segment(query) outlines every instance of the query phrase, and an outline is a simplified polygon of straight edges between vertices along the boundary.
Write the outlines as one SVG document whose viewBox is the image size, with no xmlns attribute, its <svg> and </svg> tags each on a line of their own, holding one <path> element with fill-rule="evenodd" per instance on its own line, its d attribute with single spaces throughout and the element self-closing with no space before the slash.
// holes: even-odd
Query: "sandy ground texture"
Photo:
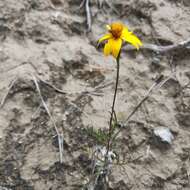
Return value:
<svg viewBox="0 0 190 190">
<path fill-rule="evenodd" d="M 116 63 L 112 57 L 104 57 L 101 48 L 96 48 L 97 39 L 105 33 L 107 23 L 118 20 L 124 22 L 145 43 L 153 44 L 161 46 L 176 44 L 190 38 L 190 0 L 130 0 L 90 1 L 90 8 L 92 16 L 92 24 L 91 31 L 87 32 L 87 23 L 85 9 L 85 4 L 80 7 L 82 0 L 0 0 L 0 98 L 1 102 L 0 115 L 0 189 L 11 190 L 75 190 L 82 189 L 89 179 L 91 172 L 91 152 L 96 145 L 103 146 L 89 132 L 89 128 L 102 129 L 107 129 L 113 95 L 116 70 Z M 127 52 L 124 47 L 121 56 L 121 64 L 119 90 L 116 105 L 116 114 L 121 122 L 125 120 L 129 114 L 144 96 L 157 77 L 161 75 L 165 78 L 171 77 L 162 87 L 155 90 L 130 120 L 126 129 L 122 131 L 116 143 L 114 151 L 123 164 L 113 164 L 109 179 L 109 189 L 116 190 L 190 190 L 190 67 L 190 51 L 186 49 L 171 51 L 164 53 L 143 49 L 138 52 L 133 50 Z M 162 143 L 155 139 L 154 129 L 169 128 L 173 137 L 171 144 Z M 60 163 L 59 144 L 54 124 L 63 136 L 63 164 Z M 49 117 L 40 97 L 36 84 L 38 84 L 41 94 L 50 112 L 54 122 Z"/>
</svg>

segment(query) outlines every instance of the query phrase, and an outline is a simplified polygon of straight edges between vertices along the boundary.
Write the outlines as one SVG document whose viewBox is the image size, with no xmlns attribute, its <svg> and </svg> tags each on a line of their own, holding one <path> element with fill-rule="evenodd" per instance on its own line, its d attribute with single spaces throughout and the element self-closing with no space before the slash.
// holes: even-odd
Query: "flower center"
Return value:
<svg viewBox="0 0 190 190">
<path fill-rule="evenodd" d="M 123 28 L 123 24 L 121 23 L 112 23 L 110 27 L 110 31 L 113 36 L 113 37 L 117 39 L 118 37 L 119 39 L 122 33 Z"/>
</svg>

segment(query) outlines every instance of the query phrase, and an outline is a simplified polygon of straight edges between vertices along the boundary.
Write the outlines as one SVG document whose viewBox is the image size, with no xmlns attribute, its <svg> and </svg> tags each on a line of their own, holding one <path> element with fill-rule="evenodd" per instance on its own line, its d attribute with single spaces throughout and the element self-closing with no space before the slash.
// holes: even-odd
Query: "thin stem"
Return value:
<svg viewBox="0 0 190 190">
<path fill-rule="evenodd" d="M 103 170 L 105 173 L 106 174 L 103 178 L 104 181 L 107 174 L 109 163 L 109 157 L 108 159 L 109 152 L 111 148 L 111 142 L 113 129 L 112 126 L 113 119 L 115 115 L 114 116 L 115 112 L 115 105 L 117 92 L 118 88 L 119 76 L 119 65 L 120 67 L 119 63 L 120 53 L 116 60 L 117 64 L 117 70 L 116 81 L 114 94 L 112 106 L 111 110 L 111 114 L 109 124 L 108 138 L 107 142 L 106 151 L 105 157 Z"/>
<path fill-rule="evenodd" d="M 119 79 L 119 75 L 120 63 L 119 65 L 120 56 L 118 56 L 117 60 L 116 58 L 117 64 L 117 70 L 116 81 L 114 95 L 113 100 L 111 113 L 109 125 L 108 141 L 107 144 L 107 152 L 106 156 L 109 152 L 111 147 L 110 146 L 111 139 L 112 133 L 112 126 L 113 118 L 115 111 L 115 103 L 117 94 L 118 86 Z"/>
<path fill-rule="evenodd" d="M 15 83 L 18 79 L 16 76 L 13 81 L 11 83 L 9 87 L 7 92 L 6 93 L 3 97 L 0 103 L 0 108 L 2 108 L 3 107 L 8 96 L 10 92 L 10 91 L 14 85 Z"/>
</svg>

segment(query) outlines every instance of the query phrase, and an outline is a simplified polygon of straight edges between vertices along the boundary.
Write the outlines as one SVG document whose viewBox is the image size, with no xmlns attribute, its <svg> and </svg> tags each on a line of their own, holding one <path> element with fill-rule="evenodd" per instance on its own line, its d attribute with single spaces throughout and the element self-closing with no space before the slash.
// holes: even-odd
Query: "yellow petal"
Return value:
<svg viewBox="0 0 190 190">
<path fill-rule="evenodd" d="M 140 46 L 142 46 L 142 43 L 138 37 L 137 37 L 133 34 L 132 33 L 132 32 L 127 31 L 129 30 L 124 29 L 122 33 L 121 38 L 127 42 L 131 43 L 132 45 L 138 49 L 139 49 Z"/>
<path fill-rule="evenodd" d="M 113 36 L 109 33 L 105 35 L 98 40 L 98 43 L 102 43 L 101 42 L 109 39 Z"/>
<path fill-rule="evenodd" d="M 127 33 L 128 31 L 129 33 L 128 28 L 128 27 L 124 26 L 123 32 Z"/>
<path fill-rule="evenodd" d="M 105 44 L 104 49 L 104 55 L 108 56 L 111 52 L 112 48 L 111 50 L 111 43 L 109 39 L 108 42 Z"/>
<path fill-rule="evenodd" d="M 122 44 L 122 39 L 118 38 L 119 39 L 115 39 L 113 38 L 109 40 L 111 45 L 112 54 L 116 59 L 118 57 Z"/>
</svg>

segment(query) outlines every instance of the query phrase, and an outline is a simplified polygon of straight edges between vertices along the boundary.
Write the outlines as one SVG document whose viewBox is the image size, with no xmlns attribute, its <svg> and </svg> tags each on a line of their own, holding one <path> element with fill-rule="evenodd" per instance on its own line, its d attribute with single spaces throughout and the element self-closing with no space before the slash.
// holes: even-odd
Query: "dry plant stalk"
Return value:
<svg viewBox="0 0 190 190">
<path fill-rule="evenodd" d="M 35 85 L 40 98 L 43 106 L 47 113 L 54 127 L 57 134 L 59 147 L 60 161 L 60 163 L 63 163 L 63 143 L 64 139 L 63 138 L 63 134 L 59 132 L 58 127 L 57 129 L 56 123 L 50 112 L 48 107 L 43 98 L 41 92 L 37 79 L 34 75 L 32 75 L 33 81 Z"/>
<path fill-rule="evenodd" d="M 160 46 L 153 44 L 147 44 L 149 43 L 143 44 L 144 45 L 140 48 L 143 49 L 148 50 L 158 53 L 167 54 L 165 53 L 170 53 L 175 51 L 179 51 L 185 49 L 190 50 L 190 39 L 188 39 L 186 40 L 173 45 L 164 46 Z M 124 49 L 129 51 L 130 50 L 135 50 L 135 48 L 131 46 L 127 45 Z"/>
<path fill-rule="evenodd" d="M 87 28 L 87 32 L 90 32 L 91 31 L 92 23 L 92 19 L 90 7 L 90 0 L 84 0 L 80 3 L 79 8 L 80 9 L 83 7 L 85 7 L 86 16 Z"/>
<path fill-rule="evenodd" d="M 10 91 L 14 85 L 15 83 L 18 79 L 18 77 L 15 77 L 11 82 L 9 86 L 7 91 L 3 97 L 0 104 L 0 108 L 2 108 L 3 107 L 8 96 Z"/>
<path fill-rule="evenodd" d="M 165 79 L 163 79 L 163 75 L 162 75 L 157 79 L 156 80 L 152 85 L 147 91 L 145 95 L 142 99 L 137 105 L 131 112 L 125 121 L 123 121 L 123 127 L 119 128 L 120 129 L 116 132 L 111 140 L 111 144 L 113 143 L 118 136 L 122 130 L 126 129 L 127 125 L 126 125 L 134 114 L 135 114 L 145 101 L 148 100 L 148 99 L 152 93 L 156 88 L 159 89 L 169 80 L 173 77 L 175 73 L 173 73 Z"/>
<path fill-rule="evenodd" d="M 91 31 L 92 23 L 91 13 L 89 4 L 90 2 L 89 1 L 91 0 L 86 0 L 85 7 L 86 12 L 87 24 L 88 28 L 87 29 L 88 32 Z"/>
</svg>

